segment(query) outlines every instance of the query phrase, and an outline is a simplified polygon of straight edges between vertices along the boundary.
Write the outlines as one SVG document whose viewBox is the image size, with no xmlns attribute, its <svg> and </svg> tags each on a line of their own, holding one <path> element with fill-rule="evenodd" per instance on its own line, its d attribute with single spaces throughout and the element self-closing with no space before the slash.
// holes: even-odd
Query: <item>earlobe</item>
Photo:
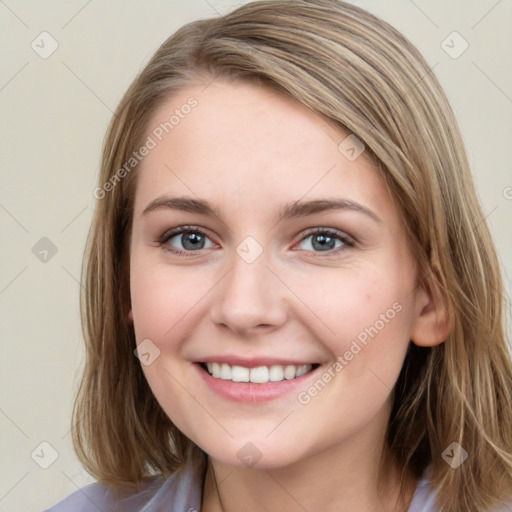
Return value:
<svg viewBox="0 0 512 512">
<path fill-rule="evenodd" d="M 424 347 L 435 346 L 441 344 L 448 338 L 453 326 L 453 316 L 447 306 L 447 302 L 444 296 L 437 290 L 433 291 L 433 287 L 426 285 L 417 290 L 417 312 L 411 330 L 411 341 L 416 345 Z"/>
<path fill-rule="evenodd" d="M 130 309 L 127 315 L 128 319 L 132 324 L 133 322 L 133 316 L 132 309 Z"/>
</svg>

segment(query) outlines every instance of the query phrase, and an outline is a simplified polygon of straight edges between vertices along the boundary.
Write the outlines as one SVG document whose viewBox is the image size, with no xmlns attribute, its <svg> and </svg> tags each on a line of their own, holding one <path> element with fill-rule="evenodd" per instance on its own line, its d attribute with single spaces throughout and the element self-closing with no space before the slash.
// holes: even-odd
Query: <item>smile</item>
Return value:
<svg viewBox="0 0 512 512">
<path fill-rule="evenodd" d="M 265 384 L 269 382 L 279 382 L 285 380 L 292 380 L 302 376 L 314 369 L 317 365 L 308 364 L 298 365 L 279 365 L 248 367 L 237 365 L 232 365 L 225 363 L 212 362 L 202 363 L 201 366 L 214 378 L 228 381 L 246 383 Z"/>
</svg>

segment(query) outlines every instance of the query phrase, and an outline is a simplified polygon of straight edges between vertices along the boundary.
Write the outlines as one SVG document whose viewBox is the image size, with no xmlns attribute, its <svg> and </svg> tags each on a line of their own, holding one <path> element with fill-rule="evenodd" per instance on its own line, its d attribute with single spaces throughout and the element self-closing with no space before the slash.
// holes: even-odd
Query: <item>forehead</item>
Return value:
<svg viewBox="0 0 512 512">
<path fill-rule="evenodd" d="M 232 208 L 237 211 L 251 207 L 264 206 L 271 210 L 271 205 L 296 200 L 306 196 L 317 197 L 346 197 L 370 205 L 375 209 L 393 214 L 393 208 L 387 188 L 364 151 L 354 160 L 354 152 L 344 152 L 351 144 L 358 152 L 362 147 L 353 144 L 354 136 L 295 101 L 271 90 L 247 83 L 235 83 L 216 80 L 208 86 L 193 84 L 184 88 L 171 96 L 161 105 L 149 123 L 147 134 L 154 141 L 154 146 L 140 163 L 135 207 L 136 213 L 142 211 L 147 203 L 163 194 L 197 196 L 223 208 Z"/>
</svg>

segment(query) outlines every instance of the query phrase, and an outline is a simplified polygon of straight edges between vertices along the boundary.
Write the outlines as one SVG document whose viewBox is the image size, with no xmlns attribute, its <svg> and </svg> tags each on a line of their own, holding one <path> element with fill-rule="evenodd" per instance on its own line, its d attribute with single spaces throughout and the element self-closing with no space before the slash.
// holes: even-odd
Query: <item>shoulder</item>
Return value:
<svg viewBox="0 0 512 512">
<path fill-rule="evenodd" d="M 181 512 L 199 508 L 201 496 L 202 486 L 195 473 L 190 467 L 178 471 L 166 479 L 162 477 L 152 477 L 137 487 L 131 486 L 125 486 L 121 488 L 115 488 L 99 483 L 93 483 L 79 489 L 49 509 L 44 512 L 101 512 L 143 512 L 147 511 L 156 512 L 164 509 L 169 512 L 180 510 Z"/>
<path fill-rule="evenodd" d="M 137 511 L 147 503 L 158 491 L 162 486 L 162 478 L 154 478 L 137 487 L 131 486 L 125 486 L 121 488 L 115 488 L 99 483 L 93 483 L 79 489 L 46 511 L 47 512 L 86 512 L 109 511 L 114 509 L 125 512 Z"/>
<path fill-rule="evenodd" d="M 412 501 L 408 510 L 408 512 L 441 512 L 441 509 L 437 506 L 436 499 L 436 492 L 432 487 L 430 481 L 426 476 L 418 481 L 417 487 Z M 512 512 L 512 502 L 503 503 L 496 508 L 495 508 L 490 512 Z"/>
<path fill-rule="evenodd" d="M 495 512 L 512 512 L 512 500 L 505 503 L 505 501 L 492 511 Z"/>
<path fill-rule="evenodd" d="M 423 478 L 417 482 L 416 490 L 409 508 L 407 512 L 440 512 L 435 500 L 436 496 L 435 491 L 431 488 L 429 478 Z"/>
</svg>

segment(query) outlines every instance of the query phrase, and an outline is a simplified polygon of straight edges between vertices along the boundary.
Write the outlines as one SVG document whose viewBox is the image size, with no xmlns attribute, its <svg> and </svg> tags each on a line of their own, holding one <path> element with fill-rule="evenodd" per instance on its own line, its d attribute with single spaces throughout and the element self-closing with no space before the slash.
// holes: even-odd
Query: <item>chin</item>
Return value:
<svg viewBox="0 0 512 512">
<path fill-rule="evenodd" d="M 253 441 L 247 440 L 232 440 L 228 443 L 224 443 L 223 449 L 219 450 L 220 442 L 214 446 L 206 446 L 211 443 L 200 446 L 211 458 L 227 466 L 243 469 L 253 469 L 266 470 L 283 468 L 295 464 L 305 457 L 305 453 L 299 452 L 296 445 L 285 445 L 280 441 L 275 442 L 263 441 L 257 439 Z"/>
</svg>

